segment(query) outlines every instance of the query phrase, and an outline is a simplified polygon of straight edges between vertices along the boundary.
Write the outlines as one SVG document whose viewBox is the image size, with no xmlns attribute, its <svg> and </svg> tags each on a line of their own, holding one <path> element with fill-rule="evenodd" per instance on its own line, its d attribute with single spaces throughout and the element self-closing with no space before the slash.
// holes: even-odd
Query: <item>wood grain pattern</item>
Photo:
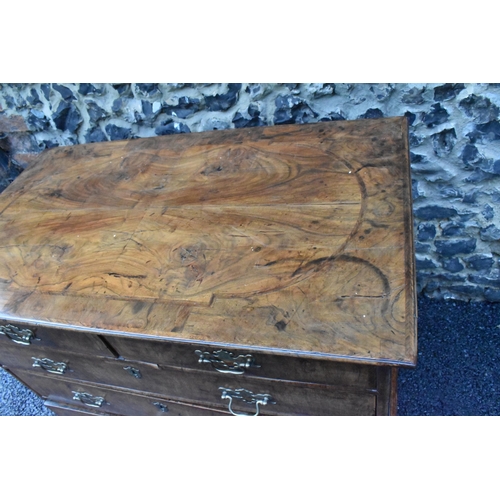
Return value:
<svg viewBox="0 0 500 500">
<path fill-rule="evenodd" d="M 235 347 L 249 347 L 270 352 L 377 364 L 414 365 L 416 356 L 415 305 L 411 197 L 406 118 L 382 119 L 220 131 L 60 148 L 46 152 L 0 196 L 0 318 L 26 320 L 123 335 L 135 334 L 177 341 Z"/>
</svg>

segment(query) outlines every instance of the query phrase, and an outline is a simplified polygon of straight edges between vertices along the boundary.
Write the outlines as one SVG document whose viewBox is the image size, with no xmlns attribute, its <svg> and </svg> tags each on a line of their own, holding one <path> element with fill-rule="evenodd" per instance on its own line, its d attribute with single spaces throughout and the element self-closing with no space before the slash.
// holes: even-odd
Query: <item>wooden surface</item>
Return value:
<svg viewBox="0 0 500 500">
<path fill-rule="evenodd" d="M 377 364 L 414 365 L 416 357 L 416 317 L 410 181 L 406 118 L 384 119 L 254 128 L 65 147 L 47 151 L 0 196 L 0 318 L 126 335 L 138 335 L 219 346 L 246 347 L 269 352 Z"/>
<path fill-rule="evenodd" d="M 63 379 L 57 376 L 46 375 L 40 376 L 35 375 L 31 372 L 20 370 L 8 370 L 11 374 L 28 385 L 37 393 L 44 396 L 53 403 L 79 410 L 89 411 L 104 414 L 136 416 L 218 416 L 229 415 L 229 412 L 214 408 L 208 408 L 190 404 L 184 404 L 142 394 L 129 392 L 116 388 L 74 380 Z M 99 407 L 89 407 L 82 403 L 73 399 L 75 392 L 82 392 L 90 395 L 104 398 L 104 403 Z M 161 411 L 154 403 L 162 403 L 168 411 Z"/>
<path fill-rule="evenodd" d="M 34 348 L 68 351 L 92 355 L 113 357 L 114 353 L 106 345 L 100 336 L 89 333 L 78 331 L 70 331 L 62 329 L 42 326 L 34 326 L 29 323 L 16 321 L 15 326 L 21 329 L 29 329 L 35 333 L 35 337 L 31 344 Z M 14 343 L 8 336 L 0 334 L 0 352 L 4 352 L 5 349 L 14 348 L 20 352 L 31 351 L 25 346 Z M 0 327 L 8 325 L 10 321 L 0 320 Z"/>
<path fill-rule="evenodd" d="M 221 387 L 232 389 L 241 388 L 241 380 L 237 379 L 231 382 L 220 374 L 214 373 L 208 377 L 192 372 L 171 379 L 172 385 L 163 384 L 166 390 L 162 398 L 139 391 L 124 390 L 113 386 L 106 386 L 86 381 L 73 380 L 53 375 L 34 375 L 32 371 L 9 369 L 9 371 L 39 394 L 46 395 L 50 400 L 85 407 L 85 405 L 73 401 L 73 392 L 80 392 L 104 398 L 105 402 L 97 411 L 122 415 L 156 415 L 161 413 L 152 405 L 155 401 L 169 400 L 173 395 L 183 395 L 181 399 L 175 398 L 174 402 L 180 405 L 191 405 L 201 409 L 228 412 L 228 401 L 221 401 Z M 295 384 L 267 379 L 265 380 L 245 380 L 244 388 L 256 394 L 263 393 L 269 394 L 276 403 L 263 406 L 260 413 L 265 415 L 342 416 L 358 415 L 375 416 L 376 412 L 377 394 L 366 391 L 355 391 L 322 385 Z M 255 413 L 255 404 L 247 404 L 236 400 L 232 408 L 238 412 L 251 414 Z"/>
<path fill-rule="evenodd" d="M 244 369 L 244 374 L 249 376 L 328 384 L 340 386 L 350 386 L 376 389 L 377 379 L 376 375 L 377 367 L 363 364 L 344 363 L 333 363 L 328 360 L 309 359 L 304 357 L 271 355 L 258 352 L 254 356 L 254 362 Z M 190 369 L 212 372 L 216 369 L 211 363 L 199 363 L 199 356 L 191 344 L 184 344 L 107 336 L 106 340 L 113 349 L 121 357 L 128 360 L 139 360 L 144 362 Z M 233 356 L 243 356 L 249 353 L 248 349 L 238 351 L 232 349 Z M 196 346 L 201 348 L 201 352 L 212 353 L 218 350 L 208 347 Z"/>
<path fill-rule="evenodd" d="M 49 400 L 44 402 L 46 407 L 53 412 L 58 416 L 108 416 L 107 414 L 101 413 L 93 412 L 88 409 L 75 408 L 72 406 L 62 403 L 54 402 Z"/>
</svg>

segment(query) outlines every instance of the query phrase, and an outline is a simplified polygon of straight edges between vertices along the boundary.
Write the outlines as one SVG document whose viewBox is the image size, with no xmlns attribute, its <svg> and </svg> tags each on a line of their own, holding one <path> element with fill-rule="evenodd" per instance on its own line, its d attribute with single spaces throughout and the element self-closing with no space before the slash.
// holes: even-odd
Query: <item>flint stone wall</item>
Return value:
<svg viewBox="0 0 500 500">
<path fill-rule="evenodd" d="M 351 120 L 405 115 L 409 121 L 414 208 L 418 291 L 428 296 L 463 299 L 500 301 L 500 120 L 500 84 L 127 84 L 85 84 L 0 84 L 0 189 L 4 188 L 42 150 L 56 146 L 221 129 L 338 120 Z"/>
</svg>

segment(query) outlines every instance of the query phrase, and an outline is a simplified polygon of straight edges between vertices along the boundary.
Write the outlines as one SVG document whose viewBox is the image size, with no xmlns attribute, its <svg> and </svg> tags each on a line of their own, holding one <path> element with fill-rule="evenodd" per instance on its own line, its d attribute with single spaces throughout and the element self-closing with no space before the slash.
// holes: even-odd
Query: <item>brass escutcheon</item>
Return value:
<svg viewBox="0 0 500 500">
<path fill-rule="evenodd" d="M 244 374 L 246 369 L 251 367 L 260 368 L 260 366 L 256 364 L 253 355 L 249 354 L 235 356 L 234 354 L 224 350 L 218 350 L 211 352 L 196 350 L 195 352 L 199 357 L 198 363 L 210 363 L 213 368 L 219 372 L 223 373 Z"/>
<path fill-rule="evenodd" d="M 94 396 L 90 394 L 83 392 L 78 392 L 72 391 L 74 395 L 73 399 L 81 402 L 87 406 L 92 407 L 101 407 L 105 402 L 104 398 L 99 396 Z"/>
<path fill-rule="evenodd" d="M 138 379 L 142 378 L 142 375 L 139 369 L 138 369 L 134 367 L 128 366 L 123 368 L 126 371 L 134 377 Z"/>
<path fill-rule="evenodd" d="M 41 358 L 32 357 L 33 362 L 33 367 L 40 367 L 41 369 L 54 374 L 64 374 L 68 367 L 68 363 L 64 362 L 56 362 L 47 358 Z"/>
<path fill-rule="evenodd" d="M 23 345 L 30 345 L 35 336 L 33 331 L 29 329 L 21 329 L 13 325 L 8 324 L 4 326 L 2 324 L 0 327 L 0 334 L 6 335 L 9 338 L 14 342 Z"/>
<path fill-rule="evenodd" d="M 160 411 L 165 413 L 169 411 L 167 406 L 159 402 L 153 402 L 152 404 L 157 407 Z"/>
</svg>

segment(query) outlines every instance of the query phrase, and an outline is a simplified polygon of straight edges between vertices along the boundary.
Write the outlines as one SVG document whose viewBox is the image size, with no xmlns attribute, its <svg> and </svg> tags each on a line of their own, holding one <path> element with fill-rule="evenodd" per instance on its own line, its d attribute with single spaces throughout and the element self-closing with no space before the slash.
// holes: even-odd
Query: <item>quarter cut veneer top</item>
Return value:
<svg viewBox="0 0 500 500">
<path fill-rule="evenodd" d="M 0 318 L 129 335 L 167 338 L 173 340 L 359 362 L 414 365 L 416 354 L 414 268 L 411 205 L 411 191 L 406 118 L 391 118 L 218 131 L 64 147 L 46 151 L 0 195 Z"/>
</svg>

